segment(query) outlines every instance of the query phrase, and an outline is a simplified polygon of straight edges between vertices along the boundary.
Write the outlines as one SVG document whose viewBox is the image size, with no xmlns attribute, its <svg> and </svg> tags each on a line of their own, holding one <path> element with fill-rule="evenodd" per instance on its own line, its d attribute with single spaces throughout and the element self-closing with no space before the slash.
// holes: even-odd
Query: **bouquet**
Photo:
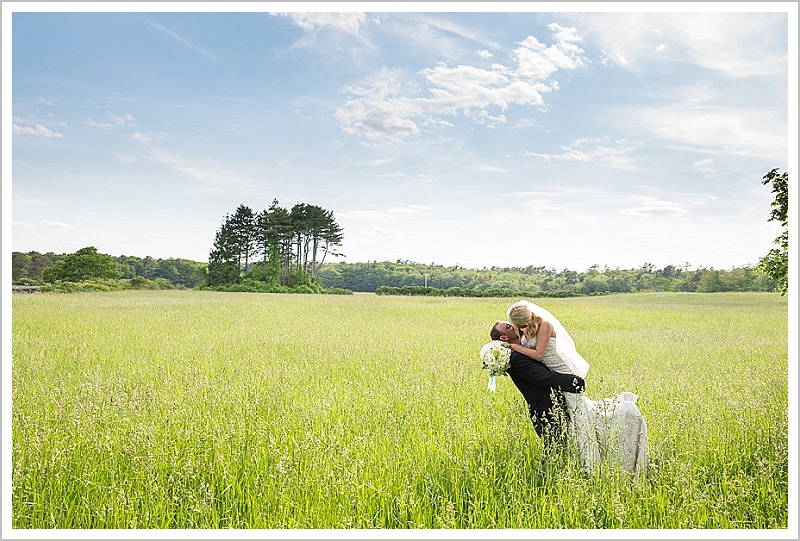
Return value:
<svg viewBox="0 0 800 541">
<path fill-rule="evenodd" d="M 511 348 L 508 343 L 498 340 L 493 340 L 482 347 L 480 351 L 480 356 L 484 369 L 489 373 L 489 392 L 495 392 L 496 376 L 500 376 L 505 375 L 510 365 Z"/>
</svg>

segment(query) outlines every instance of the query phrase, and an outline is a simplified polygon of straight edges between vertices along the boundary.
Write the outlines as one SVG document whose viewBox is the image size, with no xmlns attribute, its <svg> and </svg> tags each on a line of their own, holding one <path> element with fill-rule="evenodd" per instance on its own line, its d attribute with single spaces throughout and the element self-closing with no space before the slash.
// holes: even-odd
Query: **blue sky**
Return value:
<svg viewBox="0 0 800 541">
<path fill-rule="evenodd" d="M 797 3 L 601 4 L 607 12 L 584 12 L 598 5 L 510 3 L 468 4 L 269 4 L 217 4 L 167 3 L 126 4 L 123 13 L 112 3 L 3 3 L 3 245 L 17 251 L 69 253 L 91 244 L 103 253 L 206 261 L 217 228 L 241 203 L 261 211 L 275 199 L 286 208 L 302 202 L 331 209 L 345 236 L 338 261 L 401 260 L 476 268 L 531 265 L 582 271 L 593 265 L 635 269 L 644 264 L 724 268 L 754 264 L 773 247 L 781 226 L 768 220 L 773 196 L 761 177 L 774 167 L 789 172 L 793 187 L 797 162 Z"/>
</svg>

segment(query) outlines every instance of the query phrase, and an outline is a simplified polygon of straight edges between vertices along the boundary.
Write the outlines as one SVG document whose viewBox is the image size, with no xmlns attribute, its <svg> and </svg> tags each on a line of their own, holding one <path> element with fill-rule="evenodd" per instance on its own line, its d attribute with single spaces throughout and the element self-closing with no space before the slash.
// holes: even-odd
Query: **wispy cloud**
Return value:
<svg viewBox="0 0 800 541">
<path fill-rule="evenodd" d="M 395 221 L 399 218 L 395 215 L 380 211 L 374 210 L 352 210 L 342 213 L 340 213 L 336 216 L 341 219 L 348 219 L 360 221 L 386 222 L 391 221 Z"/>
<path fill-rule="evenodd" d="M 379 228 L 375 228 L 368 230 L 363 230 L 359 233 L 367 238 L 378 239 L 384 239 L 397 238 L 401 237 L 400 233 L 395 230 L 391 229 Z"/>
<path fill-rule="evenodd" d="M 508 173 L 507 169 L 492 165 L 481 162 L 477 162 L 472 166 L 472 170 L 479 172 L 494 173 Z"/>
<path fill-rule="evenodd" d="M 167 140 L 167 135 L 163 133 L 147 133 L 137 132 L 132 135 L 132 139 L 142 144 L 148 152 L 140 157 L 118 154 L 117 158 L 124 162 L 131 163 L 141 162 L 158 164 L 188 176 L 209 185 L 226 186 L 237 184 L 249 184 L 252 180 L 251 176 L 243 171 L 230 168 L 223 163 L 209 158 L 193 158 L 184 156 L 179 152 L 167 149 L 155 143 Z"/>
<path fill-rule="evenodd" d="M 625 215 L 654 217 L 665 216 L 674 216 L 684 214 L 689 211 L 680 204 L 672 201 L 659 200 L 652 198 L 648 198 L 641 201 L 640 205 L 627 208 L 621 211 L 620 214 Z"/>
<path fill-rule="evenodd" d="M 357 221 L 376 222 L 387 222 L 398 221 L 402 216 L 406 216 L 430 210 L 430 207 L 423 205 L 411 205 L 387 208 L 382 210 L 353 210 L 337 214 L 337 218 Z"/>
<path fill-rule="evenodd" d="M 572 14 L 564 15 L 589 39 L 596 42 L 603 54 L 604 62 L 637 71 L 651 65 L 653 61 L 690 63 L 733 78 L 779 74 L 787 71 L 787 57 L 784 44 L 787 34 L 775 33 L 776 21 L 787 18 L 783 13 L 727 13 L 719 12 L 697 13 L 615 13 Z"/>
<path fill-rule="evenodd" d="M 199 53 L 210 60 L 219 61 L 219 59 L 216 55 L 201 47 L 193 43 L 190 39 L 175 32 L 153 21 L 147 20 L 147 24 L 169 36 L 177 41 L 181 44 Z"/>
<path fill-rule="evenodd" d="M 632 156 L 633 148 L 624 140 L 612 141 L 607 138 L 600 139 L 580 139 L 573 141 L 570 145 L 561 147 L 562 153 L 540 153 L 529 151 L 521 153 L 525 157 L 529 157 L 546 162 L 597 162 L 614 169 L 629 170 L 637 170 L 642 168 L 635 163 Z"/>
<path fill-rule="evenodd" d="M 69 224 L 63 222 L 45 221 L 41 221 L 35 224 L 30 222 L 14 221 L 12 223 L 13 227 L 18 228 L 24 229 L 43 228 L 54 228 L 62 230 L 72 230 L 76 228 Z"/>
<path fill-rule="evenodd" d="M 153 133 L 152 131 L 151 133 L 139 132 L 137 131 L 131 136 L 134 141 L 141 143 L 145 145 L 149 145 L 156 141 L 161 141 L 167 139 L 167 134 L 163 132 Z"/>
<path fill-rule="evenodd" d="M 641 122 L 657 136 L 678 145 L 682 145 L 695 151 L 719 156 L 730 155 L 761 158 L 771 160 L 786 160 L 788 148 L 786 118 L 776 118 L 774 111 L 761 110 L 754 108 L 741 108 L 717 105 L 676 105 L 667 107 L 651 108 L 640 111 L 637 115 Z"/>
<path fill-rule="evenodd" d="M 105 130 L 111 130 L 130 124 L 134 119 L 131 114 L 128 113 L 121 116 L 116 115 L 110 112 L 106 112 L 111 122 L 97 122 L 90 118 L 83 122 L 85 125 Z"/>
<path fill-rule="evenodd" d="M 62 138 L 63 134 L 53 131 L 38 123 L 35 123 L 34 126 L 22 126 L 16 123 L 12 123 L 12 130 L 14 134 L 22 135 L 26 135 L 49 138 Z"/>
<path fill-rule="evenodd" d="M 49 199 L 15 195 L 13 200 L 15 208 L 30 208 L 52 206 L 62 204 L 62 201 L 54 200 Z"/>
<path fill-rule="evenodd" d="M 494 125 L 505 122 L 505 117 L 491 110 L 504 111 L 514 105 L 529 105 L 540 106 L 544 103 L 543 94 L 558 89 L 558 82 L 551 78 L 560 70 L 573 70 L 585 65 L 587 60 L 578 44 L 580 38 L 574 29 L 551 24 L 553 43 L 547 46 L 532 35 L 518 43 L 505 64 L 495 63 L 489 68 L 466 65 L 448 66 L 444 62 L 418 72 L 422 80 L 419 85 L 402 81 L 401 72 L 384 68 L 371 79 L 360 84 L 347 86 L 342 90 L 353 97 L 336 111 L 335 117 L 343 131 L 377 143 L 398 143 L 409 137 L 420 134 L 423 126 L 444 116 L 464 115 L 479 123 Z M 410 94 L 419 86 L 427 87 L 430 94 L 422 96 Z"/>
<path fill-rule="evenodd" d="M 484 48 L 477 53 L 484 59 L 493 56 L 488 49 L 498 49 L 498 44 L 488 39 L 479 32 L 469 27 L 439 15 L 428 13 L 404 13 L 391 18 L 384 17 L 388 22 L 383 26 L 390 26 L 389 21 L 397 25 L 395 32 L 400 32 L 402 36 L 440 51 L 445 56 L 451 55 L 452 50 L 461 50 L 464 41 L 479 45 Z"/>
<path fill-rule="evenodd" d="M 332 28 L 346 32 L 355 36 L 359 36 L 361 26 L 367 21 L 367 17 L 365 13 L 355 12 L 294 12 L 290 13 L 278 12 L 271 12 L 270 15 L 275 16 L 286 16 L 292 19 L 295 24 L 306 32 L 316 32 L 323 28 Z"/>
<path fill-rule="evenodd" d="M 377 21 L 377 16 L 358 12 L 270 12 L 271 16 L 289 18 L 297 26 L 303 30 L 303 36 L 288 47 L 292 50 L 315 48 L 317 52 L 325 57 L 329 61 L 344 54 L 353 61 L 361 62 L 365 50 L 375 50 L 374 46 L 365 35 L 363 30 L 371 20 Z"/>
</svg>

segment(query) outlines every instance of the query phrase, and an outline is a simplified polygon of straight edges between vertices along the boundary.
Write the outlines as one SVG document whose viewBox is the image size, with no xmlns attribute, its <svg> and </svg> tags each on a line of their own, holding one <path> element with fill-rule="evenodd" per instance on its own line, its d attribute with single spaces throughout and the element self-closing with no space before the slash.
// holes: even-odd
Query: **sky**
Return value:
<svg viewBox="0 0 800 541">
<path fill-rule="evenodd" d="M 344 233 L 341 256 L 328 262 L 402 261 L 472 268 L 528 265 L 583 271 L 592 266 L 628 269 L 650 264 L 724 269 L 754 264 L 773 247 L 782 227 L 769 219 L 774 194 L 761 180 L 772 169 L 789 172 L 792 187 L 797 163 L 797 3 L 650 3 L 598 4 L 500 3 L 206 3 L 63 3 L 47 4 L 3 2 L 3 250 L 69 253 L 90 245 L 107 254 L 206 261 L 218 227 L 240 204 L 261 212 L 275 200 L 287 209 L 301 202 L 330 209 Z"/>
</svg>

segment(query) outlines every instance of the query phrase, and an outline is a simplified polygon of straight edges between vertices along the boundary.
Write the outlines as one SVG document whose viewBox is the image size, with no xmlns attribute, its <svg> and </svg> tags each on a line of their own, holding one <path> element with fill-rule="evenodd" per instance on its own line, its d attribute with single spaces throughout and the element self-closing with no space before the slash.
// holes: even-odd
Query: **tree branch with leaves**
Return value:
<svg viewBox="0 0 800 541">
<path fill-rule="evenodd" d="M 781 235 L 776 238 L 774 242 L 778 247 L 773 249 L 759 261 L 758 268 L 778 283 L 777 288 L 783 297 L 788 291 L 788 172 L 778 173 L 778 168 L 772 170 L 764 176 L 762 184 L 771 184 L 775 198 L 772 204 L 772 210 L 768 221 L 775 221 L 780 222 L 783 228 Z"/>
</svg>

